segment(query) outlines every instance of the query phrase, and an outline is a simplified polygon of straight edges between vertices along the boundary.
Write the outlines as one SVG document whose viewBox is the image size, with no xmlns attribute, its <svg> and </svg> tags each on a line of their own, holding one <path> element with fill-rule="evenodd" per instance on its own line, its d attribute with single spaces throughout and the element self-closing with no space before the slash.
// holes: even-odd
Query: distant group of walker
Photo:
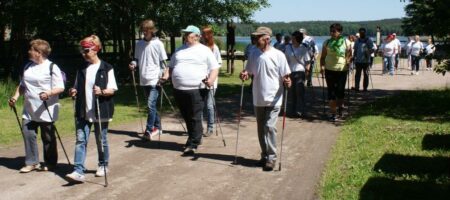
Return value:
<svg viewBox="0 0 450 200">
<path fill-rule="evenodd" d="M 162 133 L 163 128 L 156 104 L 159 99 L 166 95 L 163 84 L 170 80 L 173 87 L 173 95 L 186 126 L 188 136 L 182 155 L 191 156 L 196 154 L 203 137 L 212 136 L 215 123 L 220 126 L 214 97 L 218 87 L 218 76 L 222 61 L 218 46 L 214 42 L 212 26 L 197 27 L 192 24 L 181 30 L 183 34 L 183 44 L 171 56 L 167 64 L 168 57 L 163 44 L 155 34 L 157 30 L 152 20 L 144 20 L 139 27 L 144 37 L 136 43 L 134 58 L 128 66 L 132 73 L 134 82 L 134 72 L 138 69 L 139 84 L 145 92 L 148 110 L 146 125 L 142 130 L 144 140 L 152 141 Z M 252 78 L 252 90 L 254 110 L 261 153 L 260 160 L 255 164 L 262 167 L 264 171 L 271 171 L 276 167 L 277 157 L 281 171 L 282 138 L 280 156 L 277 156 L 277 130 L 276 125 L 280 111 L 283 109 L 283 122 L 282 139 L 284 134 L 286 111 L 291 117 L 305 118 L 308 113 L 305 103 L 305 87 L 311 87 L 314 69 L 319 52 L 314 38 L 308 35 L 306 29 L 302 28 L 294 32 L 281 43 L 281 35 L 276 34 L 277 42 L 271 47 L 272 30 L 267 27 L 259 27 L 251 34 L 252 42 L 245 50 L 246 66 L 239 76 L 242 81 L 235 153 L 237 159 L 240 121 L 243 101 L 244 81 Z M 59 67 L 48 59 L 52 49 L 46 40 L 37 39 L 31 41 L 28 53 L 30 62 L 25 65 L 21 80 L 9 102 L 15 113 L 24 138 L 25 154 L 25 165 L 19 172 L 26 173 L 36 170 L 43 171 L 53 171 L 57 165 L 58 157 L 56 135 L 59 139 L 59 134 L 54 124 L 58 117 L 59 106 L 58 97 L 65 89 L 64 76 Z M 73 171 L 65 176 L 69 182 L 80 183 L 85 182 L 87 145 L 92 125 L 94 130 L 98 153 L 98 167 L 94 176 L 105 178 L 105 186 L 109 185 L 107 179 L 109 160 L 108 126 L 115 113 L 113 98 L 118 89 L 113 66 L 99 58 L 99 53 L 102 49 L 101 39 L 94 34 L 80 40 L 80 52 L 86 62 L 77 69 L 75 82 L 68 90 L 69 96 L 73 98 L 74 119 L 76 135 Z M 343 118 L 345 87 L 348 82 L 349 72 L 355 65 L 356 71 L 355 88 L 358 92 L 361 73 L 364 72 L 363 91 L 368 89 L 370 68 L 377 48 L 375 44 L 366 34 L 366 28 L 360 28 L 358 37 L 349 39 L 341 35 L 343 28 L 340 23 L 330 24 L 330 38 L 323 43 L 320 59 L 320 69 L 322 88 L 327 84 L 327 97 L 329 108 L 329 120 L 333 122 Z M 401 47 L 393 34 L 388 36 L 380 48 L 385 62 L 384 72 L 393 75 L 393 70 L 398 66 L 398 57 Z M 410 42 L 407 49 L 414 70 L 418 71 L 418 64 L 423 46 L 416 35 L 414 42 Z M 40 164 L 37 142 L 38 128 L 40 128 L 43 145 L 44 164 Z M 15 105 L 20 95 L 24 96 L 23 112 L 20 121 Z M 205 106 L 206 107 L 207 129 L 203 128 L 202 121 Z M 435 48 L 429 44 L 426 48 L 427 55 L 432 54 Z M 60 139 L 60 143 L 70 165 L 70 161 Z M 139 107 L 136 85 L 134 85 L 137 103 Z M 289 97 L 292 100 L 288 109 L 287 101 Z"/>
</svg>

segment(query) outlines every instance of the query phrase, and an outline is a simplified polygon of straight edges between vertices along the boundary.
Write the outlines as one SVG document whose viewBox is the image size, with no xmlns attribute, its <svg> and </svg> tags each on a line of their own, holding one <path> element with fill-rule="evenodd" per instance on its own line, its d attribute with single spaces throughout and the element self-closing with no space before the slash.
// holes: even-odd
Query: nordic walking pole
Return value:
<svg viewBox="0 0 450 200">
<path fill-rule="evenodd" d="M 373 85 L 372 74 L 371 76 L 371 71 L 370 67 L 367 68 L 367 72 L 369 75 L 369 79 L 371 84 L 372 90 L 374 89 Z"/>
<path fill-rule="evenodd" d="M 326 107 L 325 92 L 325 86 L 324 75 L 322 73 L 322 89 L 323 105 L 323 114 L 325 117 Z"/>
<path fill-rule="evenodd" d="M 131 71 L 133 82 L 134 89 L 136 101 L 138 109 L 138 110 L 139 115 L 141 111 L 140 106 L 137 90 L 135 78 L 135 70 L 131 70 Z M 140 123 L 142 132 L 140 133 L 144 133 L 143 122 L 142 123 L 142 118 L 140 115 L 139 120 L 140 118 Z M 132 65 L 133 63 L 136 67 L 136 61 L 132 61 Z"/>
<path fill-rule="evenodd" d="M 282 159 L 283 142 L 285 129 L 286 110 L 287 104 L 287 100 L 288 90 L 286 87 L 284 90 L 285 95 L 284 100 L 283 117 L 282 132 L 281 137 L 280 154 L 279 171 L 281 171 Z"/>
<path fill-rule="evenodd" d="M 98 118 L 99 132 L 97 141 L 101 141 L 100 142 L 101 155 L 103 155 L 103 159 L 105 166 L 103 166 L 104 171 L 105 183 L 104 187 L 107 187 L 108 185 L 107 176 L 106 167 L 105 152 L 104 154 L 103 142 L 101 120 L 101 115 L 99 105 L 99 99 L 97 95 L 96 98 L 96 106 L 98 114 Z"/>
<path fill-rule="evenodd" d="M 162 94 L 164 95 L 169 103 L 170 107 L 171 107 L 172 111 L 176 113 L 176 111 L 174 107 L 173 106 L 173 105 L 170 100 L 163 87 L 161 87 Z M 177 117 L 179 121 L 185 132 L 187 132 L 187 131 L 184 125 L 183 124 L 183 123 L 180 118 Z"/>
<path fill-rule="evenodd" d="M 16 118 L 17 121 L 22 134 L 23 134 L 23 131 L 21 123 L 17 113 L 17 110 L 14 104 L 12 107 L 11 105 L 11 109 L 14 111 Z"/>
<path fill-rule="evenodd" d="M 238 145 L 239 137 L 239 133 L 241 118 L 242 109 L 243 101 L 244 84 L 244 82 L 242 79 L 241 87 L 240 104 L 240 106 L 238 116 L 238 121 L 237 132 L 237 136 L 235 150 L 235 157 L 234 164 L 237 164 L 237 155 Z"/>
<path fill-rule="evenodd" d="M 217 125 L 219 126 L 224 147 L 226 146 L 226 143 L 224 138 L 223 133 L 220 122 L 219 115 L 217 109 L 215 100 L 213 95 L 214 92 L 215 94 L 215 89 L 213 88 L 212 87 L 213 93 L 211 93 L 210 94 L 210 98 L 212 98 L 214 113 L 217 123 L 216 128 L 216 134 L 217 132 Z"/>
<path fill-rule="evenodd" d="M 59 141 L 60 141 L 61 146 L 65 155 L 69 165 L 71 165 L 71 163 L 67 154 L 64 146 L 61 139 L 58 131 L 55 125 L 54 124 L 53 117 L 52 117 L 50 112 L 48 108 L 47 101 L 43 101 L 43 103 L 47 111 L 51 121 L 51 126 L 52 130 L 54 128 L 55 131 Z"/>
</svg>

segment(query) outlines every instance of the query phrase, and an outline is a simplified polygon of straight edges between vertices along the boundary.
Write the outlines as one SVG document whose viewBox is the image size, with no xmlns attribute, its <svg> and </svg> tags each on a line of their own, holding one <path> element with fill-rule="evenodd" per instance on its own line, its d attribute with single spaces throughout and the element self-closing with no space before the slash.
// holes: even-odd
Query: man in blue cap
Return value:
<svg viewBox="0 0 450 200">
<path fill-rule="evenodd" d="M 174 52 L 170 60 L 169 69 L 170 76 L 172 79 L 174 90 L 174 96 L 187 127 L 188 131 L 188 137 L 183 155 L 192 155 L 196 152 L 202 138 L 203 129 L 202 124 L 202 114 L 205 102 L 208 97 L 208 92 L 207 88 L 213 86 L 218 74 L 219 65 L 211 50 L 207 47 L 199 42 L 200 36 L 200 29 L 190 24 L 187 28 L 182 30 L 185 43 Z"/>
</svg>

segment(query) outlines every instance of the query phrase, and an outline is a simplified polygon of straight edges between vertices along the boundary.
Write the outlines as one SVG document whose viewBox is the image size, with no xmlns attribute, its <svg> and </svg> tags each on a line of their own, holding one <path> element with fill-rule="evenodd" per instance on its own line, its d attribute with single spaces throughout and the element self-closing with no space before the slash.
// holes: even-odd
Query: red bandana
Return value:
<svg viewBox="0 0 450 200">
<path fill-rule="evenodd" d="M 98 46 L 92 41 L 81 41 L 80 44 L 83 49 L 91 49 L 95 51 L 99 51 L 100 50 L 99 46 Z"/>
</svg>

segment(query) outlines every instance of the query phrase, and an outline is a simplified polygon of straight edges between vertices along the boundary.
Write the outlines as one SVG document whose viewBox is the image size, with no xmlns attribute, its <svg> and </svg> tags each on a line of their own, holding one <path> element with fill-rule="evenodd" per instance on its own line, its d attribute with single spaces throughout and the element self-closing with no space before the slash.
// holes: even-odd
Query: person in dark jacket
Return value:
<svg viewBox="0 0 450 200">
<path fill-rule="evenodd" d="M 100 40 L 96 35 L 92 35 L 83 39 L 80 43 L 81 49 L 81 54 L 87 63 L 79 69 L 76 74 L 76 79 L 73 87 L 69 91 L 69 95 L 76 98 L 75 103 L 76 131 L 76 139 L 74 165 L 74 171 L 66 176 L 69 181 L 78 182 L 85 182 L 85 176 L 84 174 L 85 168 L 84 164 L 87 152 L 87 145 L 91 127 L 94 124 L 94 129 L 99 159 L 96 176 L 105 176 L 105 173 L 109 173 L 108 167 L 109 157 L 109 148 L 107 138 L 108 124 L 112 119 L 114 111 L 114 106 L 113 99 L 114 93 L 118 90 L 112 65 L 102 60 L 98 57 L 98 53 L 102 48 Z"/>
</svg>

